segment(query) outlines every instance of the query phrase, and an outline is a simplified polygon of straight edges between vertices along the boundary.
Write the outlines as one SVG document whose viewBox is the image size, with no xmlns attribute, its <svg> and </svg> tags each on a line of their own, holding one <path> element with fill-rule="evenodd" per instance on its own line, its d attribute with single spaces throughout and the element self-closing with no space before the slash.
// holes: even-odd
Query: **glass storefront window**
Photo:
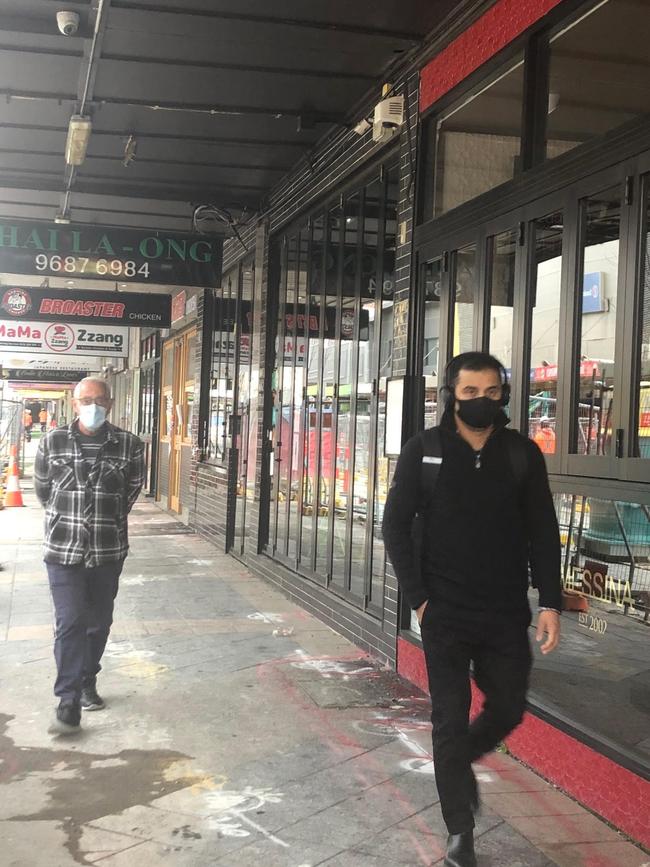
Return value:
<svg viewBox="0 0 650 867">
<path fill-rule="evenodd" d="M 382 452 L 386 409 L 381 387 L 392 370 L 392 328 L 399 184 L 397 171 L 393 167 L 372 179 L 325 212 L 317 213 L 305 227 L 276 239 L 280 263 L 278 332 L 273 380 L 273 475 L 269 549 L 304 574 L 321 581 L 351 602 L 380 616 L 383 607 L 384 553 L 380 529 L 388 482 L 388 460 Z"/>
<path fill-rule="evenodd" d="M 423 370 L 425 395 L 424 396 L 424 429 L 434 426 L 438 423 L 438 390 L 443 373 L 444 363 L 440 358 L 439 347 L 441 328 L 440 306 L 442 290 L 442 259 L 438 259 L 425 264 L 423 271 L 424 303 Z"/>
<path fill-rule="evenodd" d="M 322 442 L 321 385 L 321 361 L 322 355 L 321 330 L 326 325 L 321 321 L 323 316 L 321 276 L 323 265 L 324 219 L 322 214 L 313 219 L 307 292 L 308 304 L 305 327 L 307 338 L 307 360 L 304 431 L 303 502 L 302 508 L 301 551 L 300 560 L 304 568 L 311 571 L 313 567 L 313 542 L 319 519 L 318 508 L 319 465 L 321 461 Z"/>
<path fill-rule="evenodd" d="M 140 387 L 139 435 L 151 435 L 153 431 L 156 408 L 155 369 L 152 365 L 141 370 Z"/>
<path fill-rule="evenodd" d="M 168 360 L 166 356 L 172 352 L 171 344 L 167 344 L 165 348 L 164 357 L 165 358 L 163 366 L 162 381 L 162 386 L 165 388 L 171 388 L 173 380 L 173 364 L 171 360 Z"/>
<path fill-rule="evenodd" d="M 297 319 L 296 313 L 297 293 L 297 273 L 299 250 L 299 234 L 288 237 L 284 271 L 281 283 L 283 293 L 279 307 L 283 319 L 282 330 L 282 337 L 278 339 L 278 359 L 280 412 L 278 420 L 280 438 L 278 446 L 276 483 L 277 517 L 276 545 L 279 552 L 286 555 L 288 542 L 290 505 L 296 494 L 293 472 L 295 467 L 293 450 L 294 388 Z"/>
<path fill-rule="evenodd" d="M 356 380 L 356 349 L 355 330 L 357 301 L 356 296 L 361 277 L 358 250 L 361 215 L 359 194 L 355 194 L 346 201 L 345 208 L 343 267 L 343 296 L 341 305 L 339 359 L 337 382 L 337 417 L 334 489 L 334 513 L 331 579 L 334 584 L 344 585 L 346 569 L 349 553 L 346 543 L 347 514 L 351 506 L 353 462 L 353 402 L 352 387 Z"/>
<path fill-rule="evenodd" d="M 360 227 L 362 247 L 360 253 L 361 268 L 360 281 L 361 307 L 359 330 L 356 386 L 354 444 L 354 459 L 351 508 L 352 518 L 349 543 L 351 552 L 350 567 L 350 588 L 352 593 L 361 598 L 365 592 L 365 576 L 368 553 L 366 546 L 368 518 L 372 513 L 372 504 L 369 500 L 372 450 L 371 438 L 375 433 L 372 415 L 375 405 L 373 398 L 373 381 L 376 371 L 376 355 L 379 342 L 374 335 L 381 327 L 381 316 L 378 304 L 378 271 L 380 264 L 380 253 L 378 246 L 381 211 L 384 195 L 383 183 L 378 178 L 365 187 L 363 201 L 363 223 Z"/>
<path fill-rule="evenodd" d="M 489 353 L 494 354 L 509 372 L 512 366 L 515 284 L 515 272 L 517 241 L 517 231 L 508 230 L 489 239 L 491 250 L 491 273 L 489 297 L 489 337 L 488 341 Z"/>
<path fill-rule="evenodd" d="M 563 546 L 563 598 L 562 639 L 556 652 L 546 657 L 537 652 L 531 680 L 531 698 L 575 725 L 583 732 L 615 744 L 646 766 L 650 764 L 650 704 L 647 697 L 650 680 L 650 632 L 648 628 L 650 604 L 650 514 L 647 507 L 633 502 L 624 502 L 567 494 L 555 494 L 555 500 Z M 530 600 L 534 610 L 536 591 Z"/>
<path fill-rule="evenodd" d="M 288 555 L 293 561 L 299 557 L 299 547 L 301 520 L 300 511 L 304 486 L 304 459 L 305 461 L 303 422 L 306 394 L 305 389 L 306 357 L 307 351 L 304 313 L 307 308 L 307 273 L 311 234 L 309 227 L 303 227 L 298 238 L 296 281 L 296 298 L 295 319 L 292 330 L 294 342 L 292 361 L 294 368 L 291 453 L 292 469 L 291 492 L 289 499 L 289 516 Z"/>
<path fill-rule="evenodd" d="M 211 461 L 221 464 L 226 462 L 229 443 L 229 428 L 234 409 L 234 379 L 236 367 L 237 290 L 238 286 L 237 268 L 224 276 L 223 289 L 217 291 L 216 306 L 213 339 L 213 346 L 207 457 Z"/>
<path fill-rule="evenodd" d="M 255 475 L 257 435 L 257 396 L 253 380 L 251 342 L 254 312 L 254 279 L 255 271 L 253 261 L 242 262 L 240 284 L 241 288 L 239 300 L 240 309 L 239 328 L 237 335 L 238 369 L 236 394 L 234 400 L 236 419 L 233 430 L 233 443 L 236 459 L 236 473 L 233 548 L 239 555 L 246 551 L 246 538 L 254 532 L 257 515 L 248 507 L 255 500 Z"/>
<path fill-rule="evenodd" d="M 334 397 L 337 373 L 335 368 L 339 332 L 338 307 L 339 268 L 341 253 L 341 233 L 342 211 L 338 205 L 327 213 L 326 259 L 324 264 L 325 302 L 325 329 L 323 342 L 322 367 L 322 385 L 320 405 L 321 419 L 321 472 L 318 487 L 318 502 L 317 553 L 316 568 L 320 575 L 327 576 L 329 569 L 329 519 L 333 495 L 335 446 L 336 439 L 334 425 Z"/>
<path fill-rule="evenodd" d="M 531 343 L 528 367 L 530 371 L 530 382 L 528 404 L 528 434 L 537 444 L 543 453 L 548 455 L 556 453 L 556 436 L 558 367 L 563 230 L 563 215 L 561 211 L 536 220 L 533 226 L 533 275 L 531 321 Z"/>
<path fill-rule="evenodd" d="M 650 64 L 650 43 L 647 37 L 648 21 L 648 6 L 644 3 L 631 3 L 627 0 L 606 0 L 551 39 L 546 154 L 548 158 L 555 157 L 634 118 L 650 112 L 650 91 L 647 85 L 647 71 Z"/>
<path fill-rule="evenodd" d="M 206 457 L 210 462 L 226 465 L 228 461 L 228 451 L 240 442 L 242 433 L 240 391 L 248 392 L 247 383 L 247 371 L 251 363 L 253 331 L 252 277 L 253 271 L 251 262 L 237 266 L 224 276 L 222 288 L 215 290 L 211 380 L 210 389 L 210 405 L 208 421 L 208 444 Z M 188 350 L 191 358 L 195 353 L 195 337 L 190 343 Z"/>
<path fill-rule="evenodd" d="M 637 385 L 637 422 L 634 433 L 633 453 L 635 457 L 650 458 L 650 177 L 645 177 L 645 193 L 643 215 L 643 230 L 640 251 L 640 287 L 638 312 L 637 365 L 638 376 Z"/>
<path fill-rule="evenodd" d="M 466 96 L 437 120 L 436 130 L 433 216 L 438 216 L 513 178 L 517 174 L 521 143 L 524 67 L 523 58 L 519 57 L 509 64 L 508 68 L 470 98 Z"/>
<path fill-rule="evenodd" d="M 184 359 L 183 378 L 184 382 L 182 408 L 183 423 L 182 430 L 182 437 L 184 442 L 189 443 L 192 437 L 192 428 L 194 416 L 194 393 L 195 389 L 194 374 L 196 366 L 196 332 L 194 331 L 187 336 L 184 348 Z"/>
<path fill-rule="evenodd" d="M 174 416 L 174 404 L 172 390 L 172 385 L 174 378 L 174 348 L 172 340 L 163 344 L 162 349 L 161 403 L 160 412 L 161 416 L 160 435 L 161 440 L 168 441 L 173 434 Z"/>
<path fill-rule="evenodd" d="M 477 276 L 476 245 L 472 244 L 455 251 L 455 272 L 453 330 L 453 356 L 474 349 L 474 308 L 477 292 Z"/>
<path fill-rule="evenodd" d="M 182 407 L 183 423 L 183 441 L 187 443 L 191 443 L 192 433 L 192 428 L 194 417 L 194 384 L 187 383 L 184 390 L 184 398 Z"/>
<path fill-rule="evenodd" d="M 650 114 L 650 89 L 647 84 L 647 71 L 650 66 L 650 43 L 648 39 L 648 5 L 642 0 L 605 0 L 589 3 L 585 1 L 582 10 L 569 12 L 563 24 L 550 26 L 546 33 L 530 36 L 528 62 L 522 52 L 477 83 L 472 81 L 469 88 L 449 106 L 442 105 L 427 122 L 426 165 L 421 220 L 435 219 L 542 164 Z"/>
<path fill-rule="evenodd" d="M 579 384 L 575 423 L 574 449 L 580 455 L 609 455 L 612 447 L 612 414 L 614 402 L 614 373 L 619 254 L 621 204 L 620 189 L 616 187 L 582 201 L 583 244 L 582 249 L 579 310 L 580 350 L 575 366 Z"/>
<path fill-rule="evenodd" d="M 399 180 L 397 171 L 393 167 L 388 174 L 383 232 L 383 259 L 377 256 L 377 279 L 379 288 L 374 305 L 376 318 L 369 336 L 369 352 L 380 354 L 378 372 L 373 363 L 373 370 L 377 374 L 376 426 L 374 430 L 374 440 L 376 444 L 376 454 L 374 476 L 374 502 L 372 506 L 370 584 L 370 604 L 376 609 L 383 608 L 386 557 L 381 527 L 387 495 L 390 462 L 384 451 L 386 420 L 386 378 L 392 375 L 392 346 L 397 236 L 397 204 L 399 197 Z M 370 456 L 372 447 L 373 429 L 371 423 L 370 432 Z"/>
</svg>

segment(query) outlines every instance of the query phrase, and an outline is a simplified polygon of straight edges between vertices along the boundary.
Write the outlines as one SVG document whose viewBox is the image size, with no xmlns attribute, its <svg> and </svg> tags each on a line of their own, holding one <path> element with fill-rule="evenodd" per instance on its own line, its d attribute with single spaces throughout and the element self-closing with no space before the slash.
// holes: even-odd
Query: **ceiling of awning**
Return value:
<svg viewBox="0 0 650 867">
<path fill-rule="evenodd" d="M 257 210 L 274 184 L 295 165 L 334 124 L 351 122 L 350 110 L 368 91 L 380 85 L 386 72 L 443 20 L 458 0 L 203 0 L 0 0 L 0 216 L 51 219 L 66 204 L 73 221 L 189 230 L 194 206 L 210 202 L 237 218 Z M 63 157 L 70 116 L 82 108 L 94 124 L 86 159 L 71 177 Z M 79 13 L 79 34 L 68 37 L 59 34 L 55 13 L 63 9 Z M 124 165 L 129 138 L 136 156 Z"/>
</svg>

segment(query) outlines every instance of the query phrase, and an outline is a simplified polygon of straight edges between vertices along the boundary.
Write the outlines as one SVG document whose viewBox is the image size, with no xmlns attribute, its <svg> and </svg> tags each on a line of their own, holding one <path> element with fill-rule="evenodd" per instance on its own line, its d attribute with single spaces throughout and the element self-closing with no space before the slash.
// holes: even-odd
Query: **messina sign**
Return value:
<svg viewBox="0 0 650 867">
<path fill-rule="evenodd" d="M 202 236 L 180 235 L 84 225 L 60 225 L 30 221 L 0 220 L 0 272 L 4 273 L 87 278 L 141 283 L 212 287 L 221 285 L 222 239 Z"/>
<path fill-rule="evenodd" d="M 0 320 L 28 319 L 41 322 L 60 321 L 129 326 L 135 327 L 142 326 L 168 328 L 171 323 L 171 296 L 159 294 L 108 292 L 96 291 L 36 289 L 20 287 L 0 288 Z"/>
</svg>

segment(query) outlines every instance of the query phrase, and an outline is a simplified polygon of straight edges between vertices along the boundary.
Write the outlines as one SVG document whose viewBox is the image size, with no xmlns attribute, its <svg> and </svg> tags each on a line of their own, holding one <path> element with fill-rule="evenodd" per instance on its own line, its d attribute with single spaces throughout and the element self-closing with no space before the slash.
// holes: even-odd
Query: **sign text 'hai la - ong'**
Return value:
<svg viewBox="0 0 650 867">
<path fill-rule="evenodd" d="M 108 227 L 75 225 L 60 226 L 30 221 L 0 221 L 0 272 L 11 274 L 38 274 L 54 276 L 74 276 L 156 284 L 216 286 L 221 284 L 222 242 L 220 238 L 186 235 L 174 235 Z"/>
</svg>

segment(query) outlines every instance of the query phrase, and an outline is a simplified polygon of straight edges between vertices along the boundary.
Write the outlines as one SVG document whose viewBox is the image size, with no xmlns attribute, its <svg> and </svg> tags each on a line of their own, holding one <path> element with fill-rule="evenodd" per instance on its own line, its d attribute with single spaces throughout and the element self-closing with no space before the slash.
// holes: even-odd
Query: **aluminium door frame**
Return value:
<svg viewBox="0 0 650 867">
<path fill-rule="evenodd" d="M 629 387 L 622 395 L 622 426 L 624 430 L 623 454 L 619 461 L 621 478 L 627 481 L 650 483 L 650 458 L 635 457 L 634 452 L 634 443 L 638 434 L 639 421 L 638 386 L 640 379 L 639 349 L 642 335 L 642 306 L 644 298 L 645 257 L 650 239 L 650 220 L 647 213 L 650 208 L 650 150 L 638 155 L 627 192 L 630 199 L 630 219 L 628 235 L 628 253 L 625 292 L 624 334 L 632 337 L 624 346 L 624 371 L 629 371 Z"/>
</svg>

